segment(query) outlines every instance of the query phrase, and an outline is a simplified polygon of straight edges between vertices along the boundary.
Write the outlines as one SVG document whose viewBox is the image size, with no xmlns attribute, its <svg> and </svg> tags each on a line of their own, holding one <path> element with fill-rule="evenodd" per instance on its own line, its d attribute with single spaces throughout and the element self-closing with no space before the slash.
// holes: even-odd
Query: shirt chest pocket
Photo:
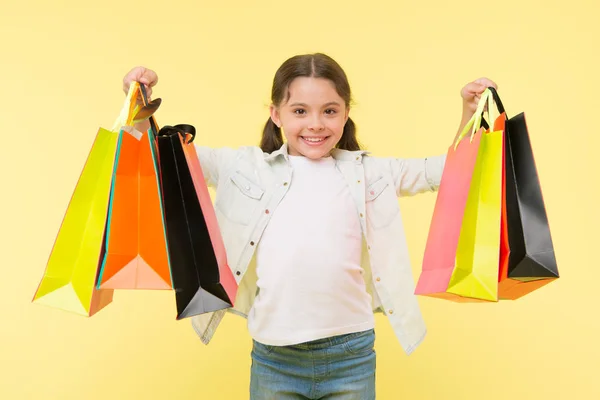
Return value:
<svg viewBox="0 0 600 400">
<path fill-rule="evenodd" d="M 366 189 L 366 194 L 365 198 L 366 202 L 366 206 L 367 222 L 374 228 L 379 228 L 387 226 L 393 221 L 395 216 L 399 213 L 399 207 L 397 197 L 393 186 L 384 178 L 379 178 L 368 186 Z"/>
<path fill-rule="evenodd" d="M 234 171 L 222 185 L 219 195 L 216 200 L 215 205 L 229 220 L 237 224 L 248 225 L 259 206 L 264 194 L 264 190 L 261 186 L 244 176 L 238 171 Z"/>
</svg>

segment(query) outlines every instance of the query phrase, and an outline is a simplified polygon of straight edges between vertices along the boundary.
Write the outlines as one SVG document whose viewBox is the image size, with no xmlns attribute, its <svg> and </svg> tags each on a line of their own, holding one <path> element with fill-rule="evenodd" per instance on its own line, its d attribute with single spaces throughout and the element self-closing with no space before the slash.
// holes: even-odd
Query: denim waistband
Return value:
<svg viewBox="0 0 600 400">
<path fill-rule="evenodd" d="M 325 348 L 341 344 L 348 340 L 350 340 L 355 337 L 359 337 L 363 335 L 369 335 L 374 334 L 374 329 L 369 329 L 369 330 L 345 334 L 319 339 L 312 341 L 286 346 L 283 347 L 288 347 L 302 349 L 307 350 L 312 349 L 316 350 Z"/>
</svg>

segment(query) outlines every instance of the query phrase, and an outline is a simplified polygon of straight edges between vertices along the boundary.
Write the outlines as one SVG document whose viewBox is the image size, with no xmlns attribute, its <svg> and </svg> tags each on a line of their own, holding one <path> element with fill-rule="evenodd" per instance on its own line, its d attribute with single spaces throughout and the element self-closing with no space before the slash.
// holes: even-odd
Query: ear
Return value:
<svg viewBox="0 0 600 400">
<path fill-rule="evenodd" d="M 275 106 L 272 103 L 270 106 L 270 115 L 272 120 L 275 124 L 277 126 L 280 128 L 281 128 L 281 122 L 280 118 L 279 109 Z"/>
<path fill-rule="evenodd" d="M 345 122 L 343 123 L 346 123 L 347 122 L 349 117 L 350 107 L 346 107 L 345 114 Z"/>
</svg>

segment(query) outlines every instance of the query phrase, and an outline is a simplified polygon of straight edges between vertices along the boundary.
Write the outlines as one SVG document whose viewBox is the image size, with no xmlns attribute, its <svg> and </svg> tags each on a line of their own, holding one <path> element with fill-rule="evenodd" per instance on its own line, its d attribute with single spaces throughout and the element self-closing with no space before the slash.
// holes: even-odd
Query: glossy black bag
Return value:
<svg viewBox="0 0 600 400">
<path fill-rule="evenodd" d="M 506 117 L 506 112 L 495 88 L 489 88 L 500 114 L 504 121 L 504 176 L 503 221 L 507 242 L 502 250 L 508 253 L 508 259 L 506 271 L 500 271 L 499 282 L 499 298 L 504 299 L 517 299 L 559 278 L 559 274 L 550 227 L 529 133 L 524 113 L 520 113 L 510 118 Z"/>
</svg>

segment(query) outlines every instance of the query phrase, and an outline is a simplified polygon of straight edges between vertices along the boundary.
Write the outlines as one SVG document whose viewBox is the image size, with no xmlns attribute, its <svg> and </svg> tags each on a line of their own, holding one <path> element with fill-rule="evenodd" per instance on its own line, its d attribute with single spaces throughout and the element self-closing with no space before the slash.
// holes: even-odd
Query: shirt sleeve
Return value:
<svg viewBox="0 0 600 400">
<path fill-rule="evenodd" d="M 229 166 L 235 158 L 236 150 L 226 147 L 218 148 L 214 148 L 196 145 L 196 150 L 203 172 L 206 183 L 210 187 L 216 188 L 219 181 L 219 177 Z"/>
<path fill-rule="evenodd" d="M 410 196 L 425 192 L 437 191 L 440 185 L 446 158 L 446 154 L 423 158 L 389 158 L 383 159 L 384 165 L 390 172 L 394 182 L 397 196 Z"/>
</svg>

